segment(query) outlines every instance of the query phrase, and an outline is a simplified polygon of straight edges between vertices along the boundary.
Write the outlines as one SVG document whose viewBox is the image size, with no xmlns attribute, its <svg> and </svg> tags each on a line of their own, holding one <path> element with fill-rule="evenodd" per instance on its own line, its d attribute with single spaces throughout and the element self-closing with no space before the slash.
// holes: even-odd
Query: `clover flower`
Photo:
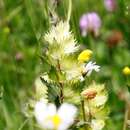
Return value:
<svg viewBox="0 0 130 130">
<path fill-rule="evenodd" d="M 53 104 L 48 104 L 42 101 L 40 101 L 36 103 L 35 108 L 35 116 L 40 126 L 45 129 L 56 130 L 67 130 L 69 126 L 73 124 L 76 114 L 77 110 L 75 106 L 72 105 L 67 103 L 63 103 L 58 110 L 56 110 L 56 106 Z"/>
<path fill-rule="evenodd" d="M 105 119 L 108 114 L 109 110 L 108 111 L 108 107 L 106 107 L 106 103 L 108 99 L 107 91 L 106 90 L 104 84 L 97 84 L 93 82 L 90 86 L 81 92 L 81 96 L 84 98 L 85 106 L 86 118 L 89 118 L 91 114 L 91 119 L 90 126 L 92 130 L 100 130 L 104 127 L 105 123 Z"/>
<path fill-rule="evenodd" d="M 93 70 L 97 72 L 101 71 L 100 70 L 100 66 L 96 65 L 96 62 L 94 62 L 90 61 L 89 63 L 85 64 L 84 68 L 83 69 L 83 75 L 86 74 L 84 75 L 90 76 Z"/>
<path fill-rule="evenodd" d="M 85 108 L 86 118 L 91 118 L 90 125 L 89 125 L 91 129 L 92 130 L 102 130 L 104 128 L 105 124 L 105 119 L 107 116 L 109 111 L 107 106 L 106 108 L 106 103 L 108 99 L 107 91 L 106 90 L 104 84 L 96 84 L 94 81 L 90 86 L 81 92 L 81 96 L 82 96 L 84 100 Z"/>
<path fill-rule="evenodd" d="M 79 49 L 79 46 L 77 44 L 76 40 L 75 40 L 73 35 L 71 31 L 70 33 L 70 27 L 68 22 L 66 22 L 60 21 L 61 22 L 57 23 L 57 25 L 52 27 L 49 31 L 49 32 L 45 34 L 44 39 L 48 44 L 47 52 L 45 53 L 49 56 L 48 57 L 52 58 L 51 61 L 53 60 L 54 63 L 54 60 L 61 60 L 64 56 L 69 55 L 75 52 Z"/>
<path fill-rule="evenodd" d="M 130 69 L 127 65 L 126 67 L 124 67 L 122 72 L 123 72 L 124 75 L 130 75 Z"/>
<path fill-rule="evenodd" d="M 87 49 L 83 51 L 79 54 L 78 59 L 80 62 L 88 62 L 86 61 L 90 60 L 91 57 L 93 52 L 91 50 Z"/>
<path fill-rule="evenodd" d="M 81 95 L 86 99 L 90 101 L 88 102 L 92 105 L 91 106 L 95 107 L 99 107 L 105 104 L 108 98 L 107 93 L 105 89 L 105 88 L 104 84 L 99 85 L 94 83 L 92 84 L 81 93 Z"/>
<path fill-rule="evenodd" d="M 108 36 L 107 41 L 106 41 L 109 47 L 113 47 L 119 44 L 120 44 L 123 39 L 123 33 L 121 31 L 117 30 L 113 30 L 111 34 Z"/>
<path fill-rule="evenodd" d="M 81 16 L 79 24 L 81 31 L 82 36 L 86 36 L 88 32 L 93 32 L 94 34 L 94 36 L 98 36 L 99 34 L 99 30 L 101 26 L 101 20 L 99 16 L 96 12 L 89 12 L 91 13 L 87 13 Z"/>
<path fill-rule="evenodd" d="M 111 12 L 112 12 L 113 10 L 114 12 L 117 7 L 117 5 L 116 0 L 104 0 L 104 4 L 107 10 Z"/>
</svg>

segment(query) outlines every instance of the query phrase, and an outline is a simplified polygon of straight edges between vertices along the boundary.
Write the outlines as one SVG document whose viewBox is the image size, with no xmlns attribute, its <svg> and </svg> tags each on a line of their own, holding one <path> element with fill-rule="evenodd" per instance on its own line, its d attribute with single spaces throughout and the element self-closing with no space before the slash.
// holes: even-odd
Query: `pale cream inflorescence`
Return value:
<svg viewBox="0 0 130 130">
<path fill-rule="evenodd" d="M 48 44 L 48 48 L 46 52 L 48 58 L 52 65 L 57 66 L 57 61 L 60 66 L 61 71 L 66 74 L 66 79 L 69 80 L 74 80 L 72 79 L 83 81 L 84 79 L 83 75 L 85 72 L 85 75 L 89 76 L 92 72 L 94 69 L 97 73 L 100 69 L 98 68 L 100 68 L 94 61 L 94 63 L 90 61 L 91 62 L 87 63 L 90 59 L 92 56 L 92 51 L 88 49 L 87 49 L 80 53 L 78 57 L 76 59 L 73 54 L 78 52 L 80 47 L 77 43 L 72 32 L 70 31 L 70 27 L 68 22 L 66 22 L 60 21 L 57 25 L 52 27 L 49 32 L 45 34 L 44 39 Z"/>
</svg>

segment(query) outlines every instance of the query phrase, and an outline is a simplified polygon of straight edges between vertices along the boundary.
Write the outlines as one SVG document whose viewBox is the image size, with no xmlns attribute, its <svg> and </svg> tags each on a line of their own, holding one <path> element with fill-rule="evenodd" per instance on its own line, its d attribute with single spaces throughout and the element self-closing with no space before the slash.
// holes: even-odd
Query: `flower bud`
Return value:
<svg viewBox="0 0 130 130">
<path fill-rule="evenodd" d="M 106 8 L 107 11 L 112 12 L 116 10 L 117 6 L 116 0 L 104 0 L 104 4 Z"/>
<path fill-rule="evenodd" d="M 90 32 L 94 33 L 94 35 L 95 37 L 99 35 L 99 30 L 101 26 L 101 20 L 97 13 L 93 12 L 85 14 L 80 18 L 80 23 L 79 24 L 82 36 L 86 36 L 88 32 Z"/>
<path fill-rule="evenodd" d="M 86 62 L 87 61 L 92 57 L 92 53 L 93 53 L 91 50 L 87 49 L 83 51 L 79 54 L 78 59 L 78 61 L 82 62 Z"/>
<path fill-rule="evenodd" d="M 109 47 L 113 47 L 117 45 L 123 40 L 123 36 L 122 32 L 115 30 L 114 30 L 111 35 L 107 38 L 107 43 Z"/>
<path fill-rule="evenodd" d="M 84 90 L 81 94 L 84 98 L 88 99 L 92 100 L 91 99 L 95 98 L 95 97 L 97 94 L 96 90 L 94 90 L 90 88 L 91 89 L 88 89 Z"/>
<path fill-rule="evenodd" d="M 130 75 L 130 68 L 126 66 L 125 68 L 124 66 L 123 73 L 125 75 Z"/>
</svg>

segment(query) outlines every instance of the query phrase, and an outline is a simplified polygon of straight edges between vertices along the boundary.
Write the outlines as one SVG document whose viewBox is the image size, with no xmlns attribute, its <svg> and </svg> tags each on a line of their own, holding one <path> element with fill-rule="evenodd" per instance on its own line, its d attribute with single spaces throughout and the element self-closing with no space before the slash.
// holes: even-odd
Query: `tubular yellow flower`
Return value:
<svg viewBox="0 0 130 130">
<path fill-rule="evenodd" d="M 91 50 L 87 49 L 83 51 L 79 54 L 78 59 L 80 62 L 84 62 L 88 61 L 91 57 L 93 52 Z"/>
<path fill-rule="evenodd" d="M 124 66 L 123 73 L 125 75 L 130 75 L 130 69 L 127 65 L 125 68 Z"/>
</svg>

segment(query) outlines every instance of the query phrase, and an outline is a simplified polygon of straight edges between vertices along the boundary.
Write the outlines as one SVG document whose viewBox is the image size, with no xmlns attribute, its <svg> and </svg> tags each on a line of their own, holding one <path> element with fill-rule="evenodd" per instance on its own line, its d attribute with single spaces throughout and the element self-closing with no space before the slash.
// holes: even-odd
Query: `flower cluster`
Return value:
<svg viewBox="0 0 130 130">
<path fill-rule="evenodd" d="M 105 124 L 104 120 L 101 116 L 104 110 L 105 106 L 108 96 L 104 85 L 99 85 L 93 84 L 86 88 L 87 77 L 90 76 L 93 71 L 98 72 L 100 71 L 100 66 L 90 60 L 92 58 L 93 54 L 92 50 L 88 49 L 81 51 L 80 47 L 77 43 L 72 32 L 70 31 L 70 27 L 68 22 L 64 21 L 59 21 L 56 25 L 51 27 L 49 31 L 45 34 L 44 39 L 45 42 L 44 47 L 45 53 L 43 58 L 45 59 L 48 65 L 48 70 L 42 75 L 36 79 L 35 84 L 36 96 L 36 101 L 34 107 L 34 114 L 38 123 L 43 129 L 58 130 L 66 130 L 72 125 L 77 125 L 77 123 L 80 123 L 81 119 L 80 119 L 82 114 L 79 114 L 79 117 L 76 117 L 77 110 L 79 110 L 78 113 L 80 113 L 80 107 L 85 107 L 85 113 L 86 118 L 89 118 L 91 112 L 91 120 L 88 120 L 89 128 L 96 130 L 97 127 L 101 130 Z M 84 106 L 80 106 L 82 97 L 84 100 Z M 86 89 L 82 92 L 83 87 Z M 78 122 L 74 122 L 77 118 Z M 74 106 L 77 105 L 78 109 Z M 85 121 L 84 119 L 84 123 L 88 123 Z M 76 104 L 72 106 L 71 104 Z"/>
<path fill-rule="evenodd" d="M 96 12 L 89 12 L 91 13 L 87 13 L 83 15 L 80 19 L 80 23 L 79 23 L 81 31 L 82 36 L 85 36 L 89 33 L 87 32 L 91 32 L 95 35 L 93 36 L 98 36 L 99 34 L 99 30 L 101 26 L 101 20 L 99 16 Z"/>
<path fill-rule="evenodd" d="M 75 57 L 79 51 L 80 47 L 75 40 L 73 35 L 70 31 L 69 23 L 61 21 L 57 24 L 57 25 L 52 27 L 49 32 L 45 34 L 44 39 L 48 45 L 46 53 L 47 57 L 48 57 L 49 63 L 55 67 L 59 67 L 61 72 L 64 73 L 65 73 L 66 77 L 67 80 L 78 79 L 83 79 L 83 78 L 82 74 L 84 73 L 90 75 L 92 71 L 92 70 L 99 71 L 99 66 L 96 65 L 96 63 L 89 62 L 91 63 L 86 64 L 90 59 L 92 55 L 92 51 L 88 49 L 86 50 L 85 50 L 79 54 L 78 58 Z"/>
<path fill-rule="evenodd" d="M 85 103 L 86 117 L 91 118 L 91 122 L 90 126 L 92 129 L 93 130 L 101 130 L 105 125 L 105 118 L 107 117 L 108 111 L 109 113 L 107 106 L 106 108 L 106 103 L 108 99 L 108 95 L 106 90 L 104 84 L 99 84 L 93 83 L 83 91 L 82 92 L 81 94 L 84 99 Z"/>
<path fill-rule="evenodd" d="M 104 4 L 107 10 L 111 12 L 116 10 L 117 6 L 117 4 L 116 0 L 104 0 Z"/>
</svg>

